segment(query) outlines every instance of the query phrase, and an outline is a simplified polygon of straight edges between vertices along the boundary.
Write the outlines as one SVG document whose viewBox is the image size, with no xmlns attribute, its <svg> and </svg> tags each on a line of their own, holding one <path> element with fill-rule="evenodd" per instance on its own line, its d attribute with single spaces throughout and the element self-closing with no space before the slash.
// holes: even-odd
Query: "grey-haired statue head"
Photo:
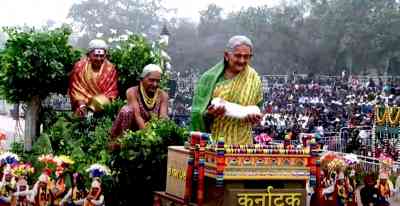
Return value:
<svg viewBox="0 0 400 206">
<path fill-rule="evenodd" d="M 240 45 L 244 45 L 242 44 L 249 46 L 252 51 L 253 49 L 253 45 L 251 41 L 248 37 L 241 35 L 236 35 L 232 37 L 231 37 L 228 42 L 225 48 L 226 51 L 231 52 L 235 49 L 234 48 Z"/>
</svg>

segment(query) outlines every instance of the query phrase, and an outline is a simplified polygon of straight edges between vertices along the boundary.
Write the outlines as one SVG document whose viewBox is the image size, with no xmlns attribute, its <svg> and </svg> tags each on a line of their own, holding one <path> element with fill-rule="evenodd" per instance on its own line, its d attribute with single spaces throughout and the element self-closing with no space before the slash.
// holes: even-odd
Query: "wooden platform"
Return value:
<svg viewBox="0 0 400 206">
<path fill-rule="evenodd" d="M 204 198 L 204 202 L 203 206 L 235 206 L 246 205 L 285 206 L 287 205 L 306 206 L 306 184 L 309 179 L 309 155 L 258 154 L 226 154 L 222 160 L 225 165 L 223 176 L 223 186 L 219 187 L 216 181 L 217 156 L 215 152 L 206 152 L 205 159 Z M 181 146 L 169 146 L 168 151 L 167 177 L 166 192 L 155 192 L 155 197 L 154 206 L 188 206 L 197 204 L 185 204 L 184 200 L 187 190 L 191 190 L 190 202 L 196 202 L 197 186 L 195 182 L 191 187 L 186 185 L 187 177 L 186 179 L 189 156 L 189 151 Z"/>
<path fill-rule="evenodd" d="M 153 206 L 187 206 L 189 205 L 185 204 L 183 200 L 179 198 L 172 195 L 167 194 L 166 192 L 165 192 L 158 191 L 154 192 L 154 202 Z M 195 206 L 198 204 L 190 203 L 189 206 Z"/>
</svg>

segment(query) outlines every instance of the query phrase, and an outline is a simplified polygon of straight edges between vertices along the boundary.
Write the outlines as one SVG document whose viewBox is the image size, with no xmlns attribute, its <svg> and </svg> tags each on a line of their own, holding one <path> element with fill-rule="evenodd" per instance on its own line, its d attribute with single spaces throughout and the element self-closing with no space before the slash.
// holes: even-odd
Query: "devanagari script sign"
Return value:
<svg viewBox="0 0 400 206">
<path fill-rule="evenodd" d="M 225 200 L 225 205 L 238 206 L 306 206 L 306 193 L 305 189 L 274 189 L 270 186 L 263 190 L 261 189 L 228 189 L 229 193 L 229 199 L 227 203 Z"/>
<path fill-rule="evenodd" d="M 187 163 L 189 156 L 187 151 L 183 147 L 177 146 L 170 146 L 168 149 L 167 175 L 166 189 L 166 193 L 182 199 L 184 198 L 185 191 L 186 187 L 186 179 Z"/>
</svg>

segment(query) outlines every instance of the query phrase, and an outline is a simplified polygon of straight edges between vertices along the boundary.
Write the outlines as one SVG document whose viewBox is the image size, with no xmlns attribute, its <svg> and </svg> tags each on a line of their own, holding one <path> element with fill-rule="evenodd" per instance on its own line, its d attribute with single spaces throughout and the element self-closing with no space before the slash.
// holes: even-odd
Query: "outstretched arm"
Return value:
<svg viewBox="0 0 400 206">
<path fill-rule="evenodd" d="M 69 189 L 68 193 L 67 193 L 61 201 L 60 204 L 61 205 L 65 204 L 70 198 L 72 194 L 72 189 Z"/>
<path fill-rule="evenodd" d="M 163 118 L 168 119 L 168 105 L 169 101 L 168 103 L 169 98 L 167 93 L 163 91 L 162 90 L 161 95 L 160 99 L 161 97 L 160 113 L 160 118 Z"/>
<path fill-rule="evenodd" d="M 101 195 L 98 200 L 91 199 L 91 200 L 86 199 L 85 201 L 90 201 L 93 205 L 97 206 L 101 206 L 104 205 L 104 197 L 105 196 Z"/>
</svg>

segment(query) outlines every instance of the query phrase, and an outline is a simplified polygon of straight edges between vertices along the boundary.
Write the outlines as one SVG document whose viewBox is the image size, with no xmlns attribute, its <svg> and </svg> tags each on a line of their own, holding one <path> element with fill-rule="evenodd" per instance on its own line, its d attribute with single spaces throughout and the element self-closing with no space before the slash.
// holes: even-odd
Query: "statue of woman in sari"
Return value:
<svg viewBox="0 0 400 206">
<path fill-rule="evenodd" d="M 192 110 L 192 123 L 191 127 L 192 131 L 210 132 L 214 138 L 224 137 L 225 144 L 253 144 L 252 129 L 253 124 L 258 124 L 261 120 L 262 116 L 259 109 L 262 103 L 262 86 L 260 77 L 254 69 L 249 65 L 252 55 L 253 49 L 253 45 L 250 39 L 244 36 L 234 36 L 229 40 L 224 52 L 224 60 L 218 63 L 202 75 L 199 80 L 196 87 L 193 99 Z"/>
<path fill-rule="evenodd" d="M 95 112 L 101 111 L 104 107 L 107 104 L 114 100 L 118 95 L 117 82 L 118 80 L 116 68 L 112 63 L 107 60 L 107 44 L 102 40 L 94 39 L 89 44 L 89 51 L 86 57 L 77 62 L 70 74 L 69 85 L 69 89 L 68 93 L 71 101 L 72 109 L 77 116 L 85 116 L 88 110 L 89 109 Z"/>
</svg>

